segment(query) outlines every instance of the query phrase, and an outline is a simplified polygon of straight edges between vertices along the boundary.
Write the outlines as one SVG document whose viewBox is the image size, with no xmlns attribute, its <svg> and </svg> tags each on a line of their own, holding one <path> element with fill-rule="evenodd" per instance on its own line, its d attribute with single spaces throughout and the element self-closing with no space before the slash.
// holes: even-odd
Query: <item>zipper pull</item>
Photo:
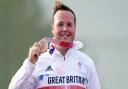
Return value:
<svg viewBox="0 0 128 89">
<path fill-rule="evenodd" d="M 65 55 L 64 57 L 64 62 L 65 60 Z"/>
</svg>

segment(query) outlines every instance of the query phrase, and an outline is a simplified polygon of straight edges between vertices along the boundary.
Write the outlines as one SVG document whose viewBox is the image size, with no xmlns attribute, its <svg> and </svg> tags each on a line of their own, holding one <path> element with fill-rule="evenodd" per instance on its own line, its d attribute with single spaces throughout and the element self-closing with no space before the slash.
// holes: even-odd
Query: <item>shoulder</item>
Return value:
<svg viewBox="0 0 128 89">
<path fill-rule="evenodd" d="M 81 60 L 84 62 L 89 63 L 87 64 L 91 65 L 93 61 L 94 60 L 85 53 L 79 50 L 74 50 L 74 55 L 78 56 L 80 59 Z"/>
<path fill-rule="evenodd" d="M 83 43 L 79 41 L 74 41 L 73 43 L 74 45 L 72 49 L 72 52 L 73 56 L 77 57 L 78 59 L 79 57 L 79 61 L 80 60 L 87 65 L 90 66 L 94 65 L 93 59 L 90 57 L 85 53 L 84 53 L 81 51 L 79 50 L 83 47 Z"/>
</svg>

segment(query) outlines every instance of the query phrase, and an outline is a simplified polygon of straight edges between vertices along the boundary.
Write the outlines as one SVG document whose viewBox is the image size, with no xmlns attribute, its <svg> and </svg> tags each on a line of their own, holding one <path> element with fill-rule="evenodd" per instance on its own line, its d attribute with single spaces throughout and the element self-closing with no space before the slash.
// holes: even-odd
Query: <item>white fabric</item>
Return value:
<svg viewBox="0 0 128 89">
<path fill-rule="evenodd" d="M 82 89 L 100 89 L 100 86 L 96 71 L 96 69 L 92 59 L 91 59 L 86 55 L 78 50 L 80 48 L 83 46 L 82 43 L 78 42 L 73 43 L 76 45 L 74 47 L 69 49 L 66 54 L 67 55 L 63 56 L 55 49 L 53 53 L 54 54 L 51 54 L 49 53 L 50 49 L 45 53 L 41 54 L 36 64 L 33 64 L 26 59 L 22 66 L 21 67 L 13 77 L 8 89 L 43 89 L 45 88 L 43 87 L 48 87 L 44 89 L 79 89 L 77 88 Z"/>
</svg>

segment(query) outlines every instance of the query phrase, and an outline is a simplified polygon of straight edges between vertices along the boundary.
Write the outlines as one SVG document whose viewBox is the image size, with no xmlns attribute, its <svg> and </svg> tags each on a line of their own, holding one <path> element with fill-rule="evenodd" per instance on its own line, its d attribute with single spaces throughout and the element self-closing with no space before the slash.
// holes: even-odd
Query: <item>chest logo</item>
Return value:
<svg viewBox="0 0 128 89">
<path fill-rule="evenodd" d="M 45 71 L 52 71 L 53 70 L 51 66 L 49 65 L 46 69 Z"/>
</svg>

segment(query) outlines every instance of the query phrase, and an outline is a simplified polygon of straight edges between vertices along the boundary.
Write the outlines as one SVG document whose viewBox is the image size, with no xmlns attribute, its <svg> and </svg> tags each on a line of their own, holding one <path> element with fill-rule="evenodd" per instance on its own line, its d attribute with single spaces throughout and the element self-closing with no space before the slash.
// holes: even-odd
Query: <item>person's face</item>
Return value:
<svg viewBox="0 0 128 89">
<path fill-rule="evenodd" d="M 73 42 L 75 36 L 76 26 L 75 22 L 74 21 L 74 15 L 69 11 L 60 10 L 56 12 L 53 18 L 52 28 L 52 32 L 54 36 L 54 38 L 61 41 L 72 42 Z"/>
</svg>

